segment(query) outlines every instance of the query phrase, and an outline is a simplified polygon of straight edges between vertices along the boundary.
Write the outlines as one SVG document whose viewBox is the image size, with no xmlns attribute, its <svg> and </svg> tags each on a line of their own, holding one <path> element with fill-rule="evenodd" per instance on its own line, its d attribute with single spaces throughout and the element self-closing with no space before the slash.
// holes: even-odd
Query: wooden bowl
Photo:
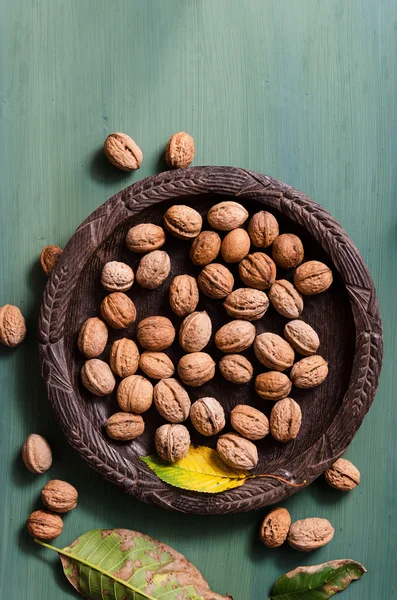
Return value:
<svg viewBox="0 0 397 600">
<path fill-rule="evenodd" d="M 100 285 L 100 275 L 103 265 L 110 260 L 126 261 L 135 269 L 140 257 L 127 250 L 124 241 L 128 228 L 140 222 L 162 223 L 163 212 L 172 204 L 185 203 L 197 209 L 204 217 L 210 206 L 225 199 L 234 199 L 244 204 L 251 214 L 262 209 L 269 209 L 278 218 L 281 232 L 291 232 L 301 236 L 305 250 L 305 259 L 318 259 L 332 267 L 335 281 L 328 291 L 317 296 L 305 297 L 304 317 L 319 333 L 321 341 L 320 354 L 329 361 L 329 376 L 320 387 L 309 390 L 293 389 L 291 396 L 299 402 L 303 413 L 302 428 L 297 439 L 284 445 L 268 437 L 258 443 L 259 463 L 255 473 L 276 475 L 295 483 L 306 481 L 308 485 L 342 455 L 352 440 L 372 402 L 377 388 L 382 358 L 382 329 L 375 289 L 369 273 L 354 244 L 338 223 L 322 207 L 300 192 L 272 178 L 241 169 L 225 167 L 197 167 L 168 172 L 142 180 L 118 193 L 100 207 L 78 228 L 49 279 L 44 295 L 40 320 L 40 352 L 42 372 L 55 413 L 69 442 L 91 466 L 129 493 L 144 501 L 183 512 L 209 514 L 248 511 L 281 501 L 299 489 L 274 479 L 262 478 L 248 480 L 243 486 L 230 491 L 212 495 L 181 490 L 164 483 L 138 459 L 154 452 L 154 431 L 163 422 L 153 407 L 145 416 L 146 430 L 141 437 L 129 443 L 119 443 L 108 439 L 102 428 L 108 417 L 117 410 L 115 394 L 104 399 L 94 398 L 81 386 L 79 374 L 84 360 L 77 350 L 76 343 L 79 328 L 85 319 L 99 314 L 100 302 L 107 292 Z M 177 327 L 181 321 L 171 312 L 168 302 L 168 289 L 171 278 L 176 274 L 187 273 L 197 276 L 199 271 L 188 258 L 189 243 L 168 235 L 164 249 L 171 255 L 172 271 L 168 279 L 156 290 L 145 290 L 135 284 L 129 293 L 137 306 L 138 320 L 150 315 L 161 314 L 170 317 Z M 222 402 L 227 414 L 237 403 L 248 403 L 269 413 L 273 403 L 261 400 L 254 392 L 253 382 L 242 386 L 230 384 L 217 372 L 215 378 L 200 388 L 190 388 L 192 401 L 202 396 L 214 396 Z M 199 309 L 207 310 L 211 317 L 214 331 L 230 319 L 220 301 L 211 300 L 201 294 Z M 286 321 L 271 306 L 265 316 L 255 324 L 258 331 L 281 332 Z M 192 431 L 192 443 L 214 446 L 216 440 L 202 437 Z M 126 336 L 135 336 L 136 323 L 125 332 L 112 332 L 109 341 Z M 176 341 L 168 351 L 175 363 L 183 353 Z M 245 353 L 253 362 L 256 374 L 263 370 L 251 352 Z M 220 356 L 212 341 L 207 349 L 217 361 Z M 103 355 L 106 361 L 109 351 L 108 347 Z"/>
</svg>

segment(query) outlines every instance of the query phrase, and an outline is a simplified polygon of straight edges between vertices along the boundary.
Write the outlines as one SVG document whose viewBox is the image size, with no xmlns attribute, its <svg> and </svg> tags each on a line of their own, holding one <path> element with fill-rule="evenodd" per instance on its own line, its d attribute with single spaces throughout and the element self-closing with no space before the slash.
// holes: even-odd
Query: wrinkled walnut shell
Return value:
<svg viewBox="0 0 397 600">
<path fill-rule="evenodd" d="M 108 339 L 108 330 L 106 325 L 101 319 L 94 317 L 86 320 L 81 327 L 79 333 L 77 345 L 80 352 L 88 359 L 98 357 L 105 349 Z"/>
<path fill-rule="evenodd" d="M 136 272 L 136 281 L 141 287 L 149 289 L 155 289 L 161 285 L 169 275 L 171 267 L 170 256 L 164 251 L 156 250 L 144 255 L 141 259 Z"/>
<path fill-rule="evenodd" d="M 196 279 L 191 276 L 186 274 L 182 275 L 178 275 L 172 280 L 169 291 L 169 300 L 171 308 L 176 315 L 180 317 L 185 317 L 195 311 L 199 300 L 199 292 Z"/>
<path fill-rule="evenodd" d="M 126 244 L 129 249 L 137 253 L 147 253 L 161 248 L 165 242 L 166 238 L 163 228 L 157 225 L 149 223 L 141 223 L 129 229 L 126 238 Z"/>
<path fill-rule="evenodd" d="M 155 434 L 155 444 L 157 453 L 162 460 L 173 463 L 184 458 L 188 453 L 190 445 L 190 435 L 188 430 L 185 426 L 178 424 L 165 424 L 158 428 Z"/>
<path fill-rule="evenodd" d="M 279 226 L 275 217 L 270 213 L 266 211 L 260 211 L 252 216 L 248 225 L 248 232 L 252 243 L 255 247 L 262 248 L 266 248 L 272 244 L 279 234 Z"/>
<path fill-rule="evenodd" d="M 203 397 L 192 404 L 190 411 L 190 418 L 193 425 L 198 432 L 205 436 L 217 435 L 226 425 L 224 408 L 222 406 L 215 398 L 209 397 Z"/>
<path fill-rule="evenodd" d="M 291 518 L 289 512 L 284 508 L 279 507 L 270 511 L 265 517 L 260 528 L 260 539 L 265 546 L 269 548 L 275 548 L 280 546 L 285 542 L 291 525 Z"/>
<path fill-rule="evenodd" d="M 30 434 L 24 442 L 22 450 L 22 459 L 27 469 L 32 473 L 37 474 L 41 474 L 47 471 L 51 467 L 52 461 L 52 451 L 49 444 L 45 438 L 38 434 Z"/>
<path fill-rule="evenodd" d="M 138 348 L 136 344 L 132 339 L 122 338 L 115 341 L 112 346 L 110 352 L 110 359 L 109 357 L 110 366 L 113 372 L 123 378 L 133 375 L 138 370 L 140 356 Z"/>
<path fill-rule="evenodd" d="M 117 401 L 119 406 L 123 411 L 137 414 L 141 414 L 147 411 L 152 404 L 153 398 L 153 384 L 147 379 L 140 375 L 131 375 L 121 381 L 117 389 Z"/>
<path fill-rule="evenodd" d="M 165 151 L 165 162 L 172 168 L 187 168 L 191 163 L 193 161 L 195 150 L 194 140 L 192 136 L 183 131 L 172 135 L 167 144 Z"/>
<path fill-rule="evenodd" d="M 250 321 L 258 320 L 264 316 L 269 306 L 269 301 L 267 295 L 263 292 L 259 290 L 248 288 L 239 288 L 229 294 L 223 304 L 228 314 L 232 317 L 238 319 L 242 319 Z"/>
<path fill-rule="evenodd" d="M 290 376 L 293 383 L 296 387 L 305 389 L 315 387 L 323 383 L 328 374 L 328 364 L 320 355 L 313 355 L 302 359 L 295 364 L 291 370 Z"/>
<path fill-rule="evenodd" d="M 52 271 L 55 267 L 59 260 L 63 252 L 61 248 L 55 245 L 49 245 L 44 247 L 41 253 L 40 258 L 40 263 L 43 270 L 48 277 Z"/>
<path fill-rule="evenodd" d="M 147 376 L 153 379 L 171 378 L 175 371 L 174 366 L 170 358 L 164 352 L 151 352 L 143 352 L 140 358 L 139 366 Z"/>
<path fill-rule="evenodd" d="M 105 427 L 107 435 L 111 438 L 118 441 L 127 441 L 135 439 L 138 437 L 144 432 L 145 426 L 143 419 L 140 415 L 136 415 L 131 413 L 120 412 L 111 416 L 106 422 Z"/>
<path fill-rule="evenodd" d="M 230 413 L 231 426 L 241 435 L 245 438 L 254 441 L 262 439 L 268 435 L 269 431 L 269 421 L 266 415 L 258 410 L 251 406 L 239 404 Z"/>
<path fill-rule="evenodd" d="M 218 330 L 215 335 L 215 343 L 218 349 L 225 353 L 238 353 L 243 351 L 250 347 L 254 341 L 256 333 L 255 326 L 250 322 L 243 320 L 234 320 L 227 323 Z"/>
<path fill-rule="evenodd" d="M 101 360 L 95 358 L 86 361 L 81 370 L 81 377 L 84 387 L 89 391 L 96 396 L 102 397 L 111 394 L 114 389 L 116 382 L 113 374 L 108 364 Z"/>
<path fill-rule="evenodd" d="M 254 349 L 256 357 L 263 365 L 272 370 L 279 371 L 283 371 L 293 366 L 295 355 L 293 348 L 285 340 L 276 334 L 268 332 L 266 332 L 257 336 L 254 343 Z"/>
<path fill-rule="evenodd" d="M 218 255 L 221 248 L 221 239 L 217 232 L 211 231 L 202 231 L 193 241 L 189 254 L 192 261 L 195 265 L 201 266 L 205 266 L 215 260 Z"/>
<path fill-rule="evenodd" d="M 222 460 L 230 467 L 238 471 L 248 471 L 254 469 L 258 463 L 258 452 L 256 447 L 253 443 L 234 433 L 228 433 L 221 436 L 218 440 L 216 448 L 217 452 Z"/>
<path fill-rule="evenodd" d="M 239 227 L 245 222 L 248 217 L 248 211 L 240 204 L 233 201 L 223 201 L 210 208 L 207 214 L 207 219 L 210 225 L 215 229 L 223 231 L 230 231 Z"/>
<path fill-rule="evenodd" d="M 185 355 L 181 358 L 178 364 L 178 375 L 184 384 L 194 387 L 199 387 L 213 378 L 215 374 L 215 363 L 210 355 L 204 352 L 196 352 Z"/>
<path fill-rule="evenodd" d="M 239 275 L 244 284 L 249 287 L 260 290 L 268 289 L 274 282 L 276 277 L 276 266 L 272 259 L 268 255 L 263 252 L 256 252 L 248 255 L 239 263 Z"/>
<path fill-rule="evenodd" d="M 255 382 L 255 390 L 260 397 L 266 400 L 277 401 L 286 398 L 289 394 L 292 388 L 292 383 L 289 378 L 285 374 L 278 371 L 270 371 L 257 375 Z"/>
<path fill-rule="evenodd" d="M 101 283 L 106 290 L 112 292 L 124 292 L 128 290 L 132 287 L 134 280 L 134 274 L 131 268 L 125 263 L 117 261 L 110 261 L 104 265 L 101 276 Z"/>
<path fill-rule="evenodd" d="M 240 227 L 229 232 L 222 241 L 221 252 L 223 260 L 228 263 L 236 263 L 244 259 L 249 252 L 251 241 L 247 232 Z"/>
<path fill-rule="evenodd" d="M 303 295 L 314 295 L 326 291 L 331 285 L 333 281 L 333 277 L 332 272 L 328 266 L 321 262 L 313 260 L 304 263 L 297 268 L 294 275 L 294 285 Z"/>
<path fill-rule="evenodd" d="M 179 332 L 179 342 L 184 351 L 189 353 L 201 351 L 208 343 L 210 339 L 212 331 L 212 322 L 207 312 L 203 311 L 199 312 L 195 312 L 187 316 L 181 324 Z"/>
<path fill-rule="evenodd" d="M 278 441 L 285 443 L 296 438 L 300 430 L 301 426 L 302 416 L 300 407 L 292 398 L 286 398 L 279 401 L 273 406 L 270 417 L 270 430 L 273 437 Z"/>
<path fill-rule="evenodd" d="M 51 480 L 43 487 L 41 494 L 41 498 L 44 505 L 48 510 L 58 513 L 65 513 L 70 511 L 77 506 L 78 492 L 74 486 L 62 480 Z"/>
<path fill-rule="evenodd" d="M 253 368 L 251 362 L 243 356 L 239 354 L 231 354 L 223 357 L 219 362 L 219 370 L 225 379 L 232 383 L 239 384 L 249 383 L 253 376 Z"/>
<path fill-rule="evenodd" d="M 230 294 L 233 288 L 234 280 L 232 273 L 223 265 L 218 263 L 211 263 L 204 267 L 198 277 L 198 285 L 201 291 L 207 296 L 213 299 L 217 299 L 224 298 Z"/>
<path fill-rule="evenodd" d="M 302 296 L 288 280 L 276 280 L 268 291 L 269 299 L 272 305 L 278 313 L 287 318 L 292 319 L 296 319 L 301 315 L 304 306 Z"/>
<path fill-rule="evenodd" d="M 360 471 L 348 460 L 340 457 L 324 474 L 326 482 L 332 487 L 338 490 L 346 492 L 352 490 L 360 484 Z"/>
<path fill-rule="evenodd" d="M 180 239 L 189 240 L 195 238 L 200 233 L 202 226 L 202 216 L 194 209 L 185 205 L 174 205 L 169 208 L 164 215 L 164 224 L 166 228 L 171 234 Z"/>
<path fill-rule="evenodd" d="M 58 537 L 62 533 L 63 527 L 63 520 L 59 515 L 45 510 L 38 510 L 31 513 L 27 521 L 27 529 L 29 534 L 34 538 L 42 540 L 52 540 Z"/>
<path fill-rule="evenodd" d="M 119 292 L 114 292 L 105 297 L 102 302 L 100 307 L 100 311 L 103 318 L 109 326 L 115 329 L 122 329 L 126 328 L 134 322 L 136 318 L 136 310 L 135 305 L 130 298 L 123 293 Z"/>
<path fill-rule="evenodd" d="M 24 339 L 27 333 L 25 320 L 19 308 L 15 306 L 7 304 L 0 308 L 0 342 L 6 346 L 11 347 L 17 347 Z"/>
<path fill-rule="evenodd" d="M 185 421 L 189 415 L 191 404 L 190 399 L 188 394 L 181 384 L 175 378 L 166 378 L 158 382 L 154 389 L 154 403 L 158 411 L 163 418 L 172 423 L 179 423 Z"/>
<path fill-rule="evenodd" d="M 131 137 L 123 133 L 117 132 L 109 135 L 106 139 L 104 145 L 104 151 L 107 158 L 111 164 L 123 171 L 132 171 L 140 168 L 143 159 L 143 155 L 141 150 Z"/>
<path fill-rule="evenodd" d="M 331 524 L 327 519 L 319 518 L 309 518 L 297 521 L 291 525 L 288 535 L 288 544 L 293 548 L 300 551 L 309 552 L 317 549 L 329 543 L 332 539 L 334 535 L 334 529 Z"/>
<path fill-rule="evenodd" d="M 320 345 L 320 340 L 318 335 L 310 325 L 301 320 L 294 320 L 287 323 L 284 328 L 284 336 L 296 352 L 304 356 L 309 356 L 316 353 Z"/>
<path fill-rule="evenodd" d="M 173 343 L 176 334 L 175 329 L 172 323 L 168 318 L 161 316 L 150 316 L 139 322 L 137 329 L 137 337 L 141 346 L 147 350 L 154 351 L 160 351 L 166 349 Z"/>
<path fill-rule="evenodd" d="M 272 246 L 272 257 L 275 263 L 280 267 L 284 269 L 289 269 L 296 267 L 302 263 L 304 256 L 304 250 L 303 245 L 299 237 L 293 234 L 286 233 L 277 237 Z"/>
</svg>

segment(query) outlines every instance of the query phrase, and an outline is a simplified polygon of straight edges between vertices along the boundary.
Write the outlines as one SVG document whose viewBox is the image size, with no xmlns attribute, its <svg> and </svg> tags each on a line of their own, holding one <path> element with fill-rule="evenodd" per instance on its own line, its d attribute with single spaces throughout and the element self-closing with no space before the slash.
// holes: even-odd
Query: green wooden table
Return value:
<svg viewBox="0 0 397 600">
<path fill-rule="evenodd" d="M 5 600 L 59 600 L 75 596 L 59 567 L 56 556 L 37 547 L 25 533 L 24 524 L 29 513 L 39 506 L 40 487 L 50 478 L 64 478 L 78 486 L 80 506 L 65 518 L 65 530 L 58 542 L 63 546 L 89 528 L 122 526 L 143 531 L 177 548 L 199 567 L 217 592 L 231 592 L 236 600 L 267 600 L 271 583 L 284 572 L 300 564 L 314 564 L 335 558 L 351 557 L 364 562 L 370 573 L 344 593 L 345 599 L 390 599 L 396 596 L 396 439 L 397 409 L 395 388 L 397 263 L 396 259 L 397 119 L 397 17 L 395 0 L 298 0 L 113 0 L 3 0 L 0 5 L 0 170 L 1 229 L 0 303 L 18 304 L 26 316 L 29 329 L 27 340 L 16 351 L 0 348 L 1 419 L 0 506 L 0 597 Z M 302 555 L 287 548 L 269 552 L 256 540 L 262 513 L 206 518 L 170 514 L 135 501 L 88 468 L 67 445 L 50 410 L 39 371 L 36 329 L 41 296 L 46 280 L 37 261 L 44 244 L 65 245 L 79 223 L 109 196 L 135 181 L 164 169 L 163 151 L 170 134 L 185 129 L 196 138 L 196 164 L 240 166 L 272 175 L 302 190 L 328 208 L 352 237 L 370 268 L 378 292 L 385 329 L 385 357 L 380 387 L 375 403 L 346 455 L 362 470 L 362 486 L 346 496 L 317 482 L 285 503 L 295 519 L 311 516 L 328 517 L 337 529 L 333 543 L 312 555 Z M 130 133 L 144 151 L 141 171 L 131 175 L 117 171 L 104 162 L 101 147 L 106 135 L 114 130 Z M 56 456 L 50 472 L 40 477 L 31 476 L 21 464 L 20 449 L 26 436 L 33 431 L 48 436 Z"/>
</svg>

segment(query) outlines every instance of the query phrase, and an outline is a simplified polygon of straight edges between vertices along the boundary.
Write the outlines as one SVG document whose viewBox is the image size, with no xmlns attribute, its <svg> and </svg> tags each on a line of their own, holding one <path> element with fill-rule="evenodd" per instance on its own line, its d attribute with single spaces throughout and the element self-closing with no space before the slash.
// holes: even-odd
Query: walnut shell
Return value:
<svg viewBox="0 0 397 600">
<path fill-rule="evenodd" d="M 238 471 L 252 470 L 258 465 L 258 452 L 256 446 L 250 441 L 234 433 L 228 433 L 219 437 L 216 448 L 217 452 L 222 460 L 230 467 Z"/>
<path fill-rule="evenodd" d="M 242 319 L 250 321 L 258 320 L 262 318 L 266 312 L 269 306 L 269 301 L 267 296 L 264 292 L 250 288 L 239 288 L 229 294 L 223 304 L 228 314 L 232 317 L 238 319 Z"/>
<path fill-rule="evenodd" d="M 224 408 L 222 406 L 215 398 L 209 397 L 204 397 L 194 402 L 190 410 L 190 418 L 193 425 L 198 432 L 205 436 L 210 436 L 218 434 L 226 425 Z"/>
<path fill-rule="evenodd" d="M 200 233 L 202 226 L 202 216 L 194 209 L 185 205 L 174 205 L 169 208 L 164 215 L 164 224 L 166 228 L 171 234 L 180 239 L 189 240 L 196 237 Z"/>
<path fill-rule="evenodd" d="M 207 214 L 207 219 L 210 225 L 215 229 L 223 231 L 230 231 L 239 227 L 245 222 L 248 217 L 248 211 L 240 204 L 233 201 L 223 201 L 210 208 Z"/>
<path fill-rule="evenodd" d="M 105 427 L 107 435 L 111 438 L 118 441 L 127 441 L 135 439 L 143 433 L 145 428 L 145 424 L 142 417 L 131 413 L 120 412 L 111 416 L 106 422 Z"/>
<path fill-rule="evenodd" d="M 160 351 L 166 349 L 173 343 L 176 334 L 175 329 L 172 323 L 168 318 L 161 316 L 150 316 L 139 322 L 137 329 L 137 337 L 141 346 L 147 350 L 156 351 Z"/>
<path fill-rule="evenodd" d="M 141 150 L 131 137 L 123 133 L 117 132 L 109 135 L 106 139 L 104 145 L 104 151 L 107 158 L 111 164 L 123 171 L 132 171 L 140 168 L 143 159 L 143 155 Z"/>
<path fill-rule="evenodd" d="M 293 365 L 290 375 L 291 379 L 294 385 L 299 388 L 310 388 L 318 386 L 324 381 L 328 374 L 328 364 L 320 355 L 314 355 L 302 359 Z"/>
<path fill-rule="evenodd" d="M 316 353 L 320 345 L 320 340 L 318 335 L 310 325 L 301 320 L 294 320 L 287 323 L 284 328 L 284 336 L 296 352 L 304 356 L 312 355 Z"/>
<path fill-rule="evenodd" d="M 326 482 L 332 487 L 338 490 L 346 492 L 355 489 L 360 483 L 360 471 L 348 460 L 340 457 L 324 474 Z"/>
<path fill-rule="evenodd" d="M 80 352 L 87 358 L 97 358 L 104 350 L 108 340 L 108 330 L 106 325 L 101 319 L 94 317 L 86 320 L 81 327 L 79 333 L 77 345 Z"/>
<path fill-rule="evenodd" d="M 294 364 L 295 354 L 291 346 L 282 338 L 276 334 L 268 332 L 266 332 L 257 336 L 254 343 L 254 349 L 257 359 L 265 366 L 270 369 L 278 371 L 283 371 L 289 368 Z"/>
<path fill-rule="evenodd" d="M 132 287 L 134 280 L 134 274 L 132 269 L 125 263 L 117 261 L 110 261 L 104 265 L 101 276 L 101 282 L 103 286 L 107 291 L 116 292 L 124 292 L 128 290 Z"/>
<path fill-rule="evenodd" d="M 292 524 L 289 531 L 287 539 L 289 545 L 293 548 L 300 551 L 309 552 L 317 549 L 329 543 L 334 536 L 334 529 L 331 524 L 327 519 L 319 518 L 309 518 L 307 519 L 299 520 Z"/>
<path fill-rule="evenodd" d="M 274 283 L 276 276 L 276 266 L 272 259 L 266 254 L 262 252 L 256 252 L 248 255 L 239 263 L 239 275 L 244 284 L 249 287 L 261 290 L 267 289 Z"/>
<path fill-rule="evenodd" d="M 6 346 L 11 347 L 17 347 L 24 339 L 27 333 L 25 320 L 19 308 L 13 305 L 6 304 L 0 308 L 0 342 Z"/>
<path fill-rule="evenodd" d="M 100 311 L 103 318 L 109 326 L 115 329 L 122 329 L 126 328 L 136 320 L 136 310 L 135 305 L 131 299 L 123 293 L 119 292 L 113 292 L 104 298 L 100 307 Z"/>
<path fill-rule="evenodd" d="M 272 257 L 276 265 L 284 269 L 290 269 L 301 264 L 304 258 L 304 250 L 303 245 L 299 237 L 293 234 L 286 233 L 278 236 L 274 242 L 272 248 Z"/>
<path fill-rule="evenodd" d="M 270 213 L 266 211 L 260 211 L 252 216 L 248 224 L 248 232 L 252 243 L 255 247 L 262 248 L 266 248 L 272 244 L 279 234 L 279 226 L 275 217 Z"/>
<path fill-rule="evenodd" d="M 179 342 L 184 351 L 189 353 L 201 351 L 208 343 L 210 339 L 212 331 L 212 323 L 208 313 L 204 311 L 195 312 L 187 316 L 181 324 L 179 332 Z"/>
<path fill-rule="evenodd" d="M 164 352 L 152 352 L 148 351 L 141 354 L 139 365 L 143 372 L 149 377 L 153 379 L 159 379 L 170 378 L 174 374 L 175 368 L 170 358 Z"/>
<path fill-rule="evenodd" d="M 286 398 L 289 394 L 292 387 L 292 383 L 288 377 L 285 374 L 278 371 L 270 371 L 268 372 L 259 374 L 256 378 L 255 383 L 255 390 L 260 397 L 266 400 L 277 401 Z"/>
<path fill-rule="evenodd" d="M 153 400 L 153 384 L 147 379 L 140 375 L 131 375 L 121 381 L 117 389 L 117 402 L 122 411 L 135 413 L 136 414 L 141 414 L 147 411 L 151 407 Z"/>
<path fill-rule="evenodd" d="M 215 363 L 210 355 L 204 352 L 194 352 L 196 353 L 185 354 L 180 360 L 178 364 L 178 374 L 181 380 L 187 385 L 194 387 L 199 387 L 213 378 L 215 374 Z"/>
<path fill-rule="evenodd" d="M 291 525 L 291 518 L 289 512 L 284 508 L 279 507 L 271 510 L 265 517 L 260 528 L 260 539 L 265 546 L 269 548 L 275 548 L 280 546 L 285 542 Z"/>
<path fill-rule="evenodd" d="M 199 292 L 196 280 L 194 277 L 185 274 L 183 275 L 178 275 L 172 280 L 169 291 L 169 300 L 171 308 L 176 315 L 180 317 L 184 317 L 195 311 L 199 300 Z"/>
<path fill-rule="evenodd" d="M 195 148 L 193 137 L 183 131 L 172 135 L 167 144 L 165 152 L 165 162 L 172 168 L 186 168 L 190 165 L 194 158 Z"/>
<path fill-rule="evenodd" d="M 181 384 L 175 378 L 166 378 L 158 382 L 154 389 L 154 403 L 158 411 L 163 418 L 172 423 L 179 423 L 186 420 L 189 415 L 191 404 L 190 399 L 188 394 Z"/>
<path fill-rule="evenodd" d="M 141 287 L 149 289 L 154 289 L 160 286 L 168 276 L 171 268 L 170 257 L 165 251 L 155 250 L 143 256 L 140 261 L 136 273 L 136 281 Z"/>
<path fill-rule="evenodd" d="M 133 375 L 138 369 L 140 356 L 138 348 L 136 344 L 132 339 L 122 338 L 115 341 L 112 346 L 110 352 L 110 366 L 113 372 L 122 378 L 123 378 Z"/>
<path fill-rule="evenodd" d="M 126 238 L 126 244 L 129 249 L 137 253 L 145 253 L 157 250 L 162 247 L 166 239 L 165 233 L 163 228 L 157 225 L 150 223 L 141 223 L 129 229 Z"/>
<path fill-rule="evenodd" d="M 270 417 L 270 430 L 273 437 L 279 441 L 285 443 L 296 438 L 300 430 L 301 426 L 302 416 L 300 406 L 292 399 L 288 397 L 279 401 L 273 406 Z"/>
<path fill-rule="evenodd" d="M 331 285 L 333 281 L 333 277 L 332 272 L 328 266 L 321 262 L 313 260 L 304 263 L 297 268 L 294 275 L 294 285 L 303 295 L 314 295 L 326 291 Z"/>
<path fill-rule="evenodd" d="M 189 254 L 192 261 L 195 265 L 204 266 L 215 260 L 218 255 L 221 248 L 221 238 L 215 231 L 202 231 L 194 240 L 192 243 Z"/>
<path fill-rule="evenodd" d="M 226 353 L 237 353 L 245 350 L 253 344 L 256 333 L 255 326 L 250 322 L 242 320 L 234 320 L 227 323 L 218 330 L 215 335 L 215 343 L 218 349 Z"/>
<path fill-rule="evenodd" d="M 239 404 L 230 412 L 231 427 L 245 438 L 254 441 L 262 439 L 268 435 L 269 431 L 269 420 L 265 414 L 251 406 Z"/>
<path fill-rule="evenodd" d="M 27 529 L 29 534 L 34 538 L 42 540 L 52 540 L 58 537 L 62 533 L 63 527 L 63 520 L 59 515 L 45 510 L 38 510 L 31 513 L 27 521 Z"/>
<path fill-rule="evenodd" d="M 41 253 L 40 258 L 40 263 L 43 270 L 48 277 L 52 271 L 55 267 L 59 260 L 63 252 L 63 251 L 59 246 L 53 245 L 49 245 L 44 247 Z"/>
<path fill-rule="evenodd" d="M 47 471 L 51 467 L 52 461 L 52 453 L 50 445 L 45 438 L 38 434 L 30 434 L 24 442 L 22 450 L 22 459 L 27 469 L 32 473 L 37 474 L 41 474 Z"/>
<path fill-rule="evenodd" d="M 228 296 L 231 292 L 233 288 L 234 280 L 232 273 L 223 265 L 218 263 L 211 263 L 203 268 L 198 277 L 198 285 L 201 291 L 207 296 L 213 299 L 219 299 Z"/>
<path fill-rule="evenodd" d="M 272 305 L 278 313 L 287 318 L 297 319 L 301 314 L 304 306 L 302 296 L 288 280 L 276 280 L 273 284 L 268 292 L 269 299 Z"/>
<path fill-rule="evenodd" d="M 228 263 L 236 263 L 244 259 L 249 252 L 251 243 L 248 233 L 243 228 L 238 228 L 229 232 L 222 241 L 221 252 L 223 260 Z"/>
<path fill-rule="evenodd" d="M 95 358 L 86 361 L 81 370 L 81 377 L 84 387 L 93 394 L 100 397 L 108 395 L 112 393 L 116 384 L 114 376 L 110 368 L 107 363 L 101 360 Z"/>
<path fill-rule="evenodd" d="M 253 376 L 253 368 L 251 363 L 244 356 L 237 354 L 231 354 L 223 357 L 219 362 L 219 370 L 225 379 L 232 383 L 239 384 L 249 383 Z"/>
<path fill-rule="evenodd" d="M 188 453 L 190 445 L 190 435 L 188 430 L 185 426 L 178 424 L 165 424 L 157 429 L 155 435 L 155 444 L 157 453 L 162 460 L 173 463 L 184 458 Z"/>
<path fill-rule="evenodd" d="M 42 490 L 41 495 L 41 499 L 45 507 L 49 510 L 58 513 L 65 513 L 71 511 L 77 506 L 78 492 L 74 486 L 62 480 L 49 480 Z"/>
</svg>

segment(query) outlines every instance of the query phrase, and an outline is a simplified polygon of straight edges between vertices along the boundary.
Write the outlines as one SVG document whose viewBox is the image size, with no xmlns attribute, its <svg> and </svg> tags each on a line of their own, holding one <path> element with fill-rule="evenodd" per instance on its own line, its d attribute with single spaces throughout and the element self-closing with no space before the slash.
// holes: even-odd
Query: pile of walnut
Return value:
<svg viewBox="0 0 397 600">
<path fill-rule="evenodd" d="M 312 327 L 299 318 L 303 310 L 303 296 L 321 293 L 329 288 L 333 279 L 331 270 L 324 264 L 314 260 L 303 262 L 304 252 L 301 240 L 295 235 L 287 233 L 279 235 L 279 224 L 272 214 L 263 210 L 251 216 L 246 230 L 242 227 L 249 215 L 243 205 L 233 201 L 224 201 L 210 208 L 206 218 L 212 230 L 202 231 L 202 217 L 195 209 L 184 205 L 173 205 L 164 213 L 164 227 L 143 222 L 127 231 L 126 245 L 133 252 L 143 254 L 135 274 L 127 264 L 115 261 L 105 264 L 100 281 L 109 293 L 103 300 L 100 309 L 102 318 L 90 318 L 82 325 L 78 339 L 78 348 L 87 359 L 81 371 L 82 384 L 95 396 L 107 396 L 116 386 L 115 374 L 121 378 L 117 391 L 117 400 L 122 412 L 112 415 L 105 425 L 108 436 L 117 440 L 132 440 L 143 433 L 145 425 L 142 415 L 154 403 L 159 413 L 168 423 L 158 429 L 155 436 L 156 449 L 162 459 L 174 462 L 186 456 L 190 443 L 189 431 L 182 423 L 189 417 L 198 432 L 207 437 L 220 433 L 227 423 L 221 402 L 211 397 L 203 397 L 192 404 L 184 385 L 198 387 L 212 379 L 215 373 L 215 361 L 204 350 L 212 336 L 212 322 L 207 312 L 196 312 L 200 292 L 213 299 L 224 299 L 223 306 L 232 320 L 215 332 L 215 345 L 225 354 L 217 366 L 224 378 L 236 384 L 246 383 L 253 378 L 253 366 L 241 353 L 253 344 L 257 359 L 268 370 L 255 376 L 255 390 L 262 399 L 275 401 L 269 420 L 264 413 L 248 405 L 237 405 L 230 414 L 231 425 L 236 432 L 219 436 L 216 449 L 226 464 L 238 470 L 253 470 L 258 462 L 258 453 L 254 441 L 262 439 L 270 432 L 275 439 L 285 443 L 297 437 L 301 424 L 301 411 L 298 403 L 289 397 L 292 387 L 311 388 L 320 385 L 328 375 L 328 364 L 317 352 L 321 341 Z M 170 256 L 161 249 L 166 239 L 165 231 L 190 243 L 190 258 L 194 264 L 203 267 L 197 279 L 187 274 L 176 276 L 169 286 L 169 301 L 173 312 L 184 319 L 178 331 L 179 343 L 186 353 L 177 364 L 178 380 L 174 378 L 175 366 L 164 351 L 174 342 L 176 331 L 171 321 L 163 316 L 149 316 L 138 323 L 136 336 L 143 353 L 134 340 L 125 338 L 114 341 L 110 351 L 110 366 L 99 358 L 108 342 L 108 327 L 121 330 L 135 322 L 137 317 L 135 304 L 126 293 L 135 282 L 144 288 L 153 289 L 163 283 L 170 273 Z M 269 306 L 269 301 L 277 312 L 289 319 L 285 326 L 284 337 L 267 332 L 256 335 L 254 322 L 262 318 Z M 244 287 L 234 288 L 234 277 L 227 267 L 216 260 L 220 253 L 225 263 L 238 263 L 239 276 Z M 276 280 L 277 268 L 294 269 L 293 284 L 285 279 Z M 271 257 L 262 250 L 271 246 Z M 215 230 L 226 233 L 222 240 Z M 159 380 L 154 388 L 150 380 Z M 145 376 L 136 374 L 139 368 Z M 296 353 L 303 357 L 296 361 Z"/>
</svg>

